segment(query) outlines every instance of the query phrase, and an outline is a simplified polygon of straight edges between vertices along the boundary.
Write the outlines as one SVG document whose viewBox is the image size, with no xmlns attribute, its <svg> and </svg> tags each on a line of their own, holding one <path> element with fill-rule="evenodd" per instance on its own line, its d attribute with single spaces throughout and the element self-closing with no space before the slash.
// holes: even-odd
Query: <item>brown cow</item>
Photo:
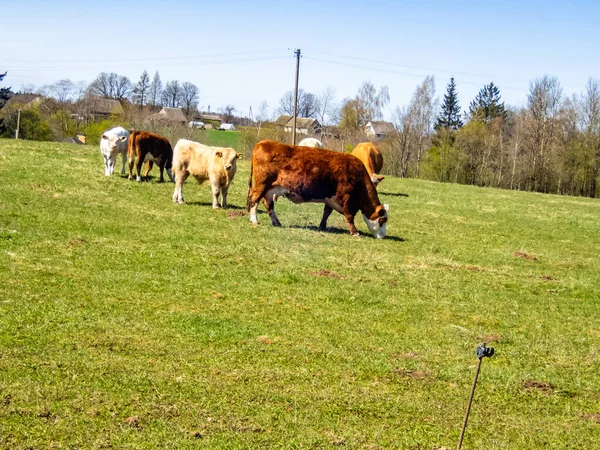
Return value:
<svg viewBox="0 0 600 450">
<path fill-rule="evenodd" d="M 211 147 L 192 141 L 184 139 L 180 139 L 174 148 L 173 171 L 176 181 L 176 185 L 173 195 L 173 201 L 180 204 L 184 203 L 183 194 L 183 183 L 191 174 L 200 184 L 207 180 L 210 182 L 213 196 L 212 208 L 218 208 L 218 198 L 221 193 L 221 206 L 226 209 L 228 190 L 237 170 L 237 160 L 242 156 L 231 148 Z"/>
<path fill-rule="evenodd" d="M 375 237 L 382 238 L 386 236 L 387 206 L 381 204 L 374 186 L 363 164 L 354 156 L 323 149 L 294 146 L 268 140 L 259 142 L 254 148 L 252 154 L 247 205 L 252 223 L 258 225 L 257 214 L 258 201 L 262 200 L 274 226 L 281 226 L 274 209 L 274 203 L 279 196 L 283 196 L 295 203 L 316 202 L 325 204 L 323 215 L 319 228 L 324 231 L 329 216 L 334 209 L 345 216 L 351 235 L 357 236 L 358 232 L 354 224 L 355 215 L 360 210 L 369 229 Z M 254 173 L 254 185 L 251 184 Z"/>
<path fill-rule="evenodd" d="M 152 168 L 154 163 L 157 163 L 160 169 L 160 175 L 159 182 L 164 182 L 163 172 L 166 167 L 168 178 L 173 182 L 173 177 L 171 171 L 172 166 L 173 152 L 169 141 L 164 137 L 150 132 L 133 130 L 129 134 L 128 150 L 129 172 L 128 178 L 132 180 L 133 174 L 133 167 L 135 162 L 136 168 L 136 180 L 141 182 L 141 169 L 144 162 L 148 162 L 144 177 L 147 182 L 149 172 Z"/>
<path fill-rule="evenodd" d="M 375 144 L 371 142 L 366 142 L 364 143 L 359 143 L 352 152 L 351 154 L 355 156 L 363 162 L 371 179 L 376 187 L 385 177 L 377 175 L 382 170 L 383 162 L 383 158 L 381 153 Z"/>
</svg>

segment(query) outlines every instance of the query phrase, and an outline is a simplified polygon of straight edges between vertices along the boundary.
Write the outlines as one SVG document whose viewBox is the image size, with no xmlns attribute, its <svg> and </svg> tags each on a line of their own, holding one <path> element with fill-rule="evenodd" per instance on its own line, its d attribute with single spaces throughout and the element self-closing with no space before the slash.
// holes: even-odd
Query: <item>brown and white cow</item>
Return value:
<svg viewBox="0 0 600 450">
<path fill-rule="evenodd" d="M 295 203 L 316 202 L 325 204 L 323 215 L 319 228 L 324 230 L 329 216 L 334 209 L 345 216 L 351 235 L 357 236 L 358 232 L 354 224 L 355 215 L 360 210 L 371 233 L 378 238 L 385 237 L 388 217 L 387 206 L 380 203 L 376 190 L 364 166 L 358 158 L 350 155 L 323 149 L 287 145 L 279 142 L 265 140 L 258 143 L 254 148 L 252 154 L 247 204 L 252 224 L 258 224 L 257 213 L 258 202 L 262 200 L 274 226 L 281 226 L 274 209 L 274 203 L 278 197 L 283 196 Z"/>
<path fill-rule="evenodd" d="M 132 180 L 133 174 L 133 166 L 136 165 L 136 180 L 141 182 L 141 169 L 144 162 L 148 162 L 144 177 L 147 182 L 149 172 L 155 163 L 160 167 L 160 175 L 159 182 L 164 182 L 164 170 L 166 167 L 167 175 L 172 182 L 173 178 L 171 171 L 173 155 L 173 150 L 167 138 L 153 133 L 144 131 L 132 130 L 129 135 L 128 150 L 129 172 L 128 178 Z"/>
<path fill-rule="evenodd" d="M 363 162 L 371 179 L 376 187 L 385 177 L 378 175 L 383 166 L 383 158 L 381 153 L 375 144 L 371 142 L 367 142 L 363 143 L 359 143 L 352 152 L 351 154 L 355 156 Z"/>
<path fill-rule="evenodd" d="M 200 184 L 209 179 L 213 197 L 213 208 L 218 208 L 218 198 L 221 193 L 221 206 L 226 209 L 228 190 L 237 170 L 237 159 L 242 156 L 231 148 L 211 147 L 192 141 L 180 139 L 174 148 L 173 169 L 176 185 L 173 196 L 173 201 L 180 204 L 184 203 L 182 188 L 186 179 L 192 175 Z"/>
</svg>

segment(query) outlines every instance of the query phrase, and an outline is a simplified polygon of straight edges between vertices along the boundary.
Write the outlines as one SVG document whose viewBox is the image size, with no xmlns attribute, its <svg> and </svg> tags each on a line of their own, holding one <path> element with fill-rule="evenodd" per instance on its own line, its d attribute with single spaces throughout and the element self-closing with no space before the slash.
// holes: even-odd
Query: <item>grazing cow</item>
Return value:
<svg viewBox="0 0 600 450">
<path fill-rule="evenodd" d="M 141 181 L 140 171 L 144 162 L 148 162 L 144 177 L 147 182 L 149 172 L 152 168 L 154 163 L 158 164 L 160 171 L 160 175 L 159 182 L 164 182 L 164 171 L 165 167 L 169 178 L 173 182 L 173 177 L 171 171 L 172 166 L 173 152 L 169 141 L 164 137 L 150 132 L 133 130 L 130 133 L 128 148 L 129 168 L 129 179 L 133 178 L 133 167 L 135 162 L 136 168 L 136 181 Z"/>
<path fill-rule="evenodd" d="M 173 201 L 180 204 L 184 203 L 182 188 L 186 179 L 191 175 L 201 184 L 206 180 L 210 181 L 213 198 L 213 208 L 218 208 L 218 198 L 221 193 L 221 207 L 226 208 L 228 190 L 237 170 L 237 159 L 242 156 L 231 148 L 211 147 L 192 141 L 180 139 L 175 146 L 173 153 L 173 169 L 176 185 L 173 196 Z"/>
<path fill-rule="evenodd" d="M 383 162 L 383 158 L 380 151 L 374 143 L 370 142 L 363 143 L 359 143 L 351 154 L 355 156 L 363 162 L 371 179 L 376 187 L 385 177 L 377 175 L 382 170 Z"/>
<path fill-rule="evenodd" d="M 295 146 L 272 141 L 260 141 L 253 149 L 251 163 L 247 207 L 250 212 L 250 219 L 253 224 L 258 225 L 257 212 L 258 201 L 262 200 L 274 226 L 281 226 L 274 209 L 274 203 L 277 197 L 283 196 L 297 204 L 305 202 L 316 202 L 325 204 L 323 215 L 319 228 L 324 231 L 329 216 L 334 209 L 345 216 L 351 235 L 357 236 L 358 232 L 354 224 L 355 215 L 360 210 L 371 233 L 379 239 L 386 236 L 387 206 L 380 203 L 376 190 L 363 164 L 354 156 L 329 150 Z M 254 185 L 251 183 L 254 174 Z"/>
<path fill-rule="evenodd" d="M 297 145 L 300 146 L 305 146 L 322 149 L 325 148 L 321 141 L 315 138 L 305 138 Z"/>
<path fill-rule="evenodd" d="M 100 140 L 100 150 L 105 162 L 105 175 L 109 176 L 114 173 L 114 169 L 118 155 L 122 154 L 122 169 L 121 174 L 125 174 L 125 169 L 127 156 L 129 132 L 122 127 L 115 127 L 103 133 Z"/>
</svg>

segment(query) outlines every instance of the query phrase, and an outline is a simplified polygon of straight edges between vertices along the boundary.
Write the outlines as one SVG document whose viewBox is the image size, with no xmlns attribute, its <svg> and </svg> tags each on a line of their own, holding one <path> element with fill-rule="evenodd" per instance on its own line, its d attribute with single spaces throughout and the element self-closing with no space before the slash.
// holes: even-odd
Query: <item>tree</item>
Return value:
<svg viewBox="0 0 600 450">
<path fill-rule="evenodd" d="M 133 86 L 131 82 L 127 77 L 119 75 L 113 72 L 110 73 L 102 72 L 89 85 L 88 90 L 90 94 L 104 98 L 120 100 L 128 97 L 131 93 L 133 89 Z"/>
<path fill-rule="evenodd" d="M 389 102 L 389 94 L 387 86 L 382 86 L 378 94 L 373 83 L 369 81 L 365 81 L 361 86 L 356 97 L 356 102 L 359 126 L 363 127 L 369 122 L 373 120 L 381 120 L 383 117 L 383 109 Z"/>
<path fill-rule="evenodd" d="M 114 91 L 114 98 L 118 100 L 124 99 L 130 96 L 133 90 L 133 86 L 131 82 L 127 77 L 123 76 L 117 76 L 115 80 Z"/>
<path fill-rule="evenodd" d="M 562 89 L 556 77 L 543 76 L 530 83 L 530 89 L 527 103 L 528 115 L 526 141 L 529 159 L 529 176 L 527 182 L 527 189 L 537 191 L 548 192 L 550 188 L 550 176 L 548 162 L 550 153 L 555 140 L 558 127 L 558 115 L 560 110 L 562 95 Z"/>
<path fill-rule="evenodd" d="M 13 94 L 12 90 L 11 92 L 11 87 L 7 87 L 9 88 L 0 88 L 0 110 L 4 105 L 10 98 Z M 7 74 L 7 72 L 3 73 L 5 74 L 0 74 L 0 81 L 4 81 L 3 80 Z"/>
<path fill-rule="evenodd" d="M 335 116 L 336 105 L 335 104 L 336 90 L 331 85 L 323 89 L 317 99 L 318 109 L 317 114 L 320 124 L 324 125 L 332 122 L 332 120 Z"/>
<path fill-rule="evenodd" d="M 154 106 L 158 106 L 156 105 L 160 103 L 162 92 L 162 83 L 158 71 L 157 71 L 154 76 L 149 88 L 148 98 L 150 103 Z"/>
<path fill-rule="evenodd" d="M 488 123 L 497 118 L 505 119 L 506 115 L 504 103 L 500 101 L 500 92 L 497 86 L 496 87 L 492 81 L 489 85 L 485 85 L 479 92 L 474 100 L 470 103 L 469 110 L 470 119 Z"/>
<path fill-rule="evenodd" d="M 316 117 L 319 110 L 318 99 L 314 94 L 308 93 L 301 89 L 299 89 L 297 103 L 297 113 L 298 117 Z M 294 115 L 294 96 L 292 91 L 287 91 L 280 100 L 279 104 L 278 113 L 281 114 Z"/>
<path fill-rule="evenodd" d="M 169 107 L 176 107 L 180 106 L 181 95 L 182 93 L 182 88 L 178 80 L 173 80 L 167 82 L 164 89 L 162 90 L 162 94 L 161 96 L 163 105 Z"/>
<path fill-rule="evenodd" d="M 197 86 L 189 82 L 184 82 L 182 85 L 181 92 L 180 105 L 182 108 L 186 117 L 189 117 L 191 113 L 197 109 L 199 98 L 199 90 Z"/>
<path fill-rule="evenodd" d="M 451 77 L 450 81 L 447 87 L 447 92 L 444 96 L 444 100 L 442 105 L 440 114 L 439 114 L 436 126 L 438 128 L 444 128 L 452 130 L 456 130 L 462 126 L 462 122 L 460 118 L 460 110 L 454 77 Z"/>
<path fill-rule="evenodd" d="M 150 79 L 146 70 L 144 70 L 140 77 L 140 78 L 134 89 L 134 96 L 135 100 L 139 103 L 140 107 L 144 107 L 144 102 L 147 102 L 147 98 L 150 87 Z"/>
<path fill-rule="evenodd" d="M 234 105 L 229 104 L 222 108 L 222 113 L 225 123 L 231 123 L 232 118 L 234 117 L 235 107 Z"/>
<path fill-rule="evenodd" d="M 57 103 L 57 109 L 54 117 L 59 124 L 62 137 L 69 135 L 69 127 L 71 120 L 71 115 L 73 111 L 73 97 L 77 92 L 77 85 L 68 79 L 63 79 L 54 84 L 47 87 L 48 90 Z"/>
</svg>

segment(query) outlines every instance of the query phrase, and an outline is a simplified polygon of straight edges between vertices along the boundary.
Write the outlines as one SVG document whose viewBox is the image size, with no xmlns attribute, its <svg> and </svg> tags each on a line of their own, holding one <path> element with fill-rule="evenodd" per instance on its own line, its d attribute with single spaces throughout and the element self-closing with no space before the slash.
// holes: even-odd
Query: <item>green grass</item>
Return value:
<svg viewBox="0 0 600 450">
<path fill-rule="evenodd" d="M 227 147 L 238 149 L 240 132 L 236 131 L 203 130 L 197 129 L 196 128 L 191 139 L 210 146 Z M 175 142 L 171 145 L 175 146 Z"/>
<path fill-rule="evenodd" d="M 361 238 L 351 238 L 340 214 L 331 215 L 329 232 L 317 232 L 322 205 L 294 205 L 282 199 L 276 206 L 283 228 L 273 228 L 265 214 L 260 214 L 261 226 L 252 227 L 244 210 L 249 163 L 242 160 L 229 197 L 231 210 L 212 210 L 208 185 L 185 184 L 186 206 L 172 204 L 173 184 L 137 183 L 118 176 L 104 177 L 102 159 L 96 147 L 0 140 L 0 448 L 310 448 L 429 449 L 456 445 L 477 360 L 473 349 L 485 339 L 498 353 L 484 362 L 463 449 L 592 449 L 600 443 L 600 268 L 600 201 L 389 178 L 380 185 L 380 199 L 391 206 L 387 239 L 375 240 L 357 217 Z"/>
</svg>

